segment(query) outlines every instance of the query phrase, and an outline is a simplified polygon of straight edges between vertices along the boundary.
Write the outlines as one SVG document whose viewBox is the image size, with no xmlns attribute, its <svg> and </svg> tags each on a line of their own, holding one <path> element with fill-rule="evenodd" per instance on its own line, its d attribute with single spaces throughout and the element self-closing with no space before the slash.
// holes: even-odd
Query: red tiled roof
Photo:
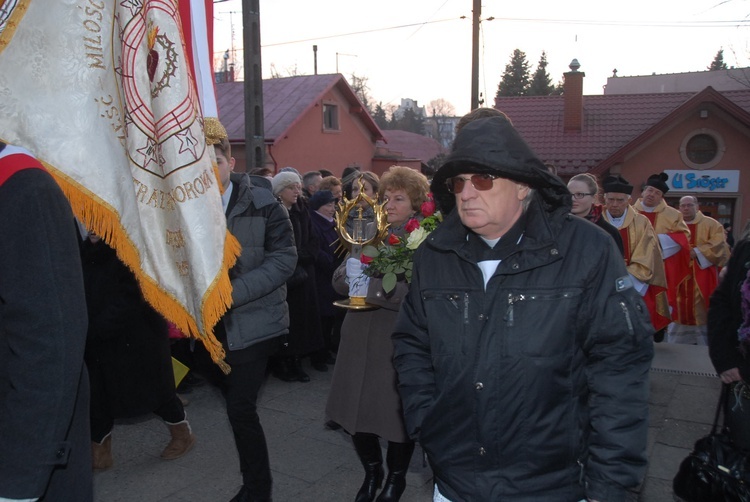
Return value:
<svg viewBox="0 0 750 502">
<path fill-rule="evenodd" d="M 383 156 L 406 159 L 416 159 L 425 164 L 440 153 L 445 153 L 444 148 L 436 140 L 422 135 L 407 131 L 397 130 L 384 130 L 383 133 L 387 141 L 387 145 L 382 141 L 378 141 L 376 145 Z"/>
<path fill-rule="evenodd" d="M 327 74 L 267 79 L 263 80 L 264 137 L 266 142 L 273 142 L 283 137 L 285 132 L 311 108 L 331 89 L 336 87 L 354 107 L 364 108 L 342 75 L 338 74 Z M 217 100 L 220 120 L 226 129 L 231 142 L 245 142 L 244 121 L 244 82 L 216 83 Z M 382 139 L 382 133 L 368 113 L 364 110 L 359 116 L 372 135 L 374 140 Z"/>
<path fill-rule="evenodd" d="M 564 107 L 563 96 L 523 97 L 505 97 L 496 99 L 495 107 L 508 115 L 522 136 L 543 162 L 554 164 L 562 174 L 571 174 L 590 170 L 651 128 L 684 104 L 702 95 L 714 102 L 717 94 L 732 102 L 745 112 L 750 112 L 750 90 L 717 92 L 709 87 L 699 93 L 682 93 L 599 95 L 583 96 L 583 122 L 581 131 L 563 131 Z"/>
</svg>

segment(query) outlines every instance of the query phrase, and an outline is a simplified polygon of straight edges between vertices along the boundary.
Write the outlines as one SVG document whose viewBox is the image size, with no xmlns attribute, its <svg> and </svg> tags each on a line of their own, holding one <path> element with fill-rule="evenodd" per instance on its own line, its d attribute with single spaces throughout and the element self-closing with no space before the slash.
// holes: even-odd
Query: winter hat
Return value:
<svg viewBox="0 0 750 502">
<path fill-rule="evenodd" d="M 282 172 L 292 172 L 298 175 L 301 183 L 303 178 L 302 176 L 297 169 L 294 168 L 290 166 L 287 166 L 280 169 L 279 170 L 280 174 Z"/>
<path fill-rule="evenodd" d="M 318 210 L 322 206 L 336 200 L 331 191 L 329 190 L 319 190 L 312 195 L 309 200 L 309 204 L 310 208 L 314 210 Z"/>
<path fill-rule="evenodd" d="M 669 178 L 667 174 L 662 172 L 663 173 L 652 174 L 648 179 L 645 184 L 646 186 L 650 186 L 659 190 L 664 194 L 665 194 L 670 190 L 666 182 Z"/>
<path fill-rule="evenodd" d="M 626 180 L 622 176 L 618 175 L 612 175 L 605 178 L 602 184 L 603 189 L 604 193 L 622 193 L 626 194 L 631 195 L 633 191 L 633 186 Z"/>
<path fill-rule="evenodd" d="M 432 191 L 444 212 L 451 210 L 455 204 L 454 196 L 448 193 L 445 181 L 462 173 L 474 173 L 491 174 L 525 184 L 539 191 L 545 201 L 555 206 L 562 204 L 571 206 L 571 196 L 565 184 L 556 176 L 550 173 L 542 161 L 538 158 L 506 117 L 497 116 L 475 120 L 468 123 L 459 131 L 454 142 L 452 151 L 434 176 L 431 186 Z"/>
<path fill-rule="evenodd" d="M 286 171 L 288 172 L 280 172 L 273 177 L 272 181 L 273 194 L 276 195 L 281 191 L 291 185 L 296 184 L 301 184 L 301 180 L 299 176 L 293 172 Z"/>
</svg>

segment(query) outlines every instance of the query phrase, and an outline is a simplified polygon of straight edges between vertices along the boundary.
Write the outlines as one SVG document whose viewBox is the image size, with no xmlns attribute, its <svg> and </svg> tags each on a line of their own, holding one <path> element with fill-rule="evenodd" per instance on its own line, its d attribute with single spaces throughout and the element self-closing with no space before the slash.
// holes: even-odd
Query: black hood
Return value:
<svg viewBox="0 0 750 502">
<path fill-rule="evenodd" d="M 524 183 L 537 190 L 547 212 L 560 208 L 565 208 L 565 212 L 569 212 L 572 205 L 572 198 L 566 186 L 561 179 L 550 173 L 542 162 L 538 159 L 508 120 L 503 117 L 490 117 L 470 122 L 459 131 L 454 142 L 452 151 L 434 176 L 431 188 L 436 201 L 444 213 L 450 212 L 455 205 L 455 196 L 449 193 L 445 184 L 447 179 L 463 173 L 487 173 Z"/>
</svg>

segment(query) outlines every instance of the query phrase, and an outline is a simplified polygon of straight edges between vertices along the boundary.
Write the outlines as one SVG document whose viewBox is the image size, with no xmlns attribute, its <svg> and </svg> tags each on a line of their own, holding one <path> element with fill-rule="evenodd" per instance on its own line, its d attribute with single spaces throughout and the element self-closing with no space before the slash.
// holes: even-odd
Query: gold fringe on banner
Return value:
<svg viewBox="0 0 750 502">
<path fill-rule="evenodd" d="M 71 204 L 74 213 L 83 224 L 103 238 L 106 243 L 116 250 L 117 255 L 135 275 L 145 298 L 154 308 L 186 334 L 201 341 L 215 362 L 225 374 L 232 370 L 224 360 L 225 352 L 221 344 L 214 336 L 213 328 L 232 304 L 232 287 L 227 273 L 235 263 L 241 251 L 241 245 L 231 233 L 227 232 L 221 269 L 206 292 L 201 303 L 201 316 L 204 326 L 199 326 L 191 314 L 171 295 L 160 287 L 153 279 L 143 272 L 140 266 L 140 253 L 128 236 L 120 222 L 116 212 L 111 206 L 52 166 L 42 161 L 44 165 L 57 181 Z"/>
</svg>

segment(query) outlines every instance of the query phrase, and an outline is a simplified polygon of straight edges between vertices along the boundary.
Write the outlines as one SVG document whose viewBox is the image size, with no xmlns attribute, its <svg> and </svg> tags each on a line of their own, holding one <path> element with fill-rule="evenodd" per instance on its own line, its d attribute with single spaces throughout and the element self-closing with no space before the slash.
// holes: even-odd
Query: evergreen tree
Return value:
<svg viewBox="0 0 750 502">
<path fill-rule="evenodd" d="M 521 96 L 526 94 L 530 81 L 529 65 L 525 53 L 516 48 L 513 53 L 509 64 L 506 65 L 504 73 L 495 97 L 504 96 Z"/>
<path fill-rule="evenodd" d="M 391 122 L 391 129 L 395 129 L 407 131 L 422 135 L 425 133 L 424 123 L 424 119 L 421 115 L 416 113 L 413 109 L 407 107 L 400 119 L 393 118 Z"/>
<path fill-rule="evenodd" d="M 725 70 L 729 69 L 723 59 L 723 49 L 719 49 L 712 62 L 709 67 L 706 68 L 710 71 Z"/>
<path fill-rule="evenodd" d="M 390 128 L 390 125 L 384 109 L 382 106 L 382 101 L 376 105 L 376 106 L 372 114 L 373 119 L 381 130 L 386 130 Z"/>
<path fill-rule="evenodd" d="M 550 76 L 546 70 L 548 64 L 545 51 L 543 51 L 536 70 L 533 75 L 530 85 L 526 94 L 530 96 L 546 96 L 552 94 L 554 87 Z"/>
</svg>

